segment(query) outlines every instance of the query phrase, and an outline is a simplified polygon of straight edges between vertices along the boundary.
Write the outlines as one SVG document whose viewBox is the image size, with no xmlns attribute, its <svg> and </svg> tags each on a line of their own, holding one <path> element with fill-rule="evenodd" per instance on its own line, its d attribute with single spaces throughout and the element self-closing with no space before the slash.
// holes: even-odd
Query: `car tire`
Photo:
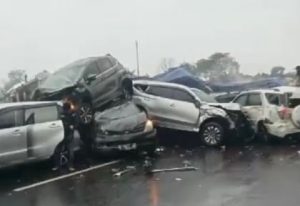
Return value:
<svg viewBox="0 0 300 206">
<path fill-rule="evenodd" d="M 201 127 L 200 134 L 201 139 L 202 143 L 206 145 L 206 146 L 210 146 L 212 147 L 221 145 L 223 143 L 225 136 L 225 130 L 221 124 L 217 122 L 215 122 L 211 121 L 213 122 L 208 122 L 206 123 Z"/>
<path fill-rule="evenodd" d="M 80 123 L 84 125 L 90 125 L 92 123 L 94 115 L 92 104 L 88 103 L 84 103 L 86 102 L 82 103 L 81 104 L 79 108 L 79 111 Z"/>
<path fill-rule="evenodd" d="M 269 135 L 267 129 L 261 122 L 258 126 L 257 133 L 257 135 L 260 141 L 264 143 L 270 143 L 272 139 L 271 138 L 270 133 Z"/>
</svg>

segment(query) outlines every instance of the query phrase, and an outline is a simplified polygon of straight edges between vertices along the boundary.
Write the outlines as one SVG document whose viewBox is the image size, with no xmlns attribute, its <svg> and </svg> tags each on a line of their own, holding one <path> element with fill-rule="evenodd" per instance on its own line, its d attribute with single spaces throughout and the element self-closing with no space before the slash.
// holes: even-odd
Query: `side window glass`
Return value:
<svg viewBox="0 0 300 206">
<path fill-rule="evenodd" d="M 170 98 L 171 100 L 172 96 L 172 89 L 166 87 L 156 86 L 149 86 L 145 91 L 146 93 L 157 96 L 165 98 Z"/>
<path fill-rule="evenodd" d="M 8 111 L 10 112 L 6 112 L 0 113 L 0 129 L 5 129 L 12 128 L 18 125 L 16 123 L 17 116 L 15 115 L 17 115 L 16 111 Z"/>
<path fill-rule="evenodd" d="M 246 104 L 247 99 L 247 95 L 245 94 L 246 95 L 242 95 L 237 98 L 234 102 L 240 104 L 241 106 L 245 106 Z"/>
<path fill-rule="evenodd" d="M 92 75 L 98 75 L 100 72 L 97 66 L 97 64 L 98 63 L 94 62 L 90 64 L 86 70 L 84 77 L 85 79 Z"/>
<path fill-rule="evenodd" d="M 262 104 L 262 103 L 261 99 L 260 94 L 249 94 L 249 97 L 246 105 L 249 106 L 261 106 Z"/>
<path fill-rule="evenodd" d="M 107 70 L 113 66 L 109 58 L 102 58 L 97 62 L 99 69 L 100 67 L 100 71 L 103 72 Z"/>
<path fill-rule="evenodd" d="M 172 93 L 173 98 L 171 98 L 177 100 L 182 101 L 189 102 L 193 103 L 194 102 L 194 98 L 186 91 L 177 89 L 173 89 L 173 91 L 171 91 Z"/>
<path fill-rule="evenodd" d="M 55 106 L 49 106 L 47 107 L 43 107 L 27 109 L 25 111 L 25 123 L 26 125 L 31 124 L 49 122 L 58 120 L 58 116 L 57 107 Z"/>
</svg>

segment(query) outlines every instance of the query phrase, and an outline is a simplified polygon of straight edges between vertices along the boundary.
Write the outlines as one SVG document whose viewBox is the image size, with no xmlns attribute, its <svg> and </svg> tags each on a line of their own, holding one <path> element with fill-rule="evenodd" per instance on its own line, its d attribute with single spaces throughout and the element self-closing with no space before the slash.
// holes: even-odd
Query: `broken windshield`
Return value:
<svg viewBox="0 0 300 206">
<path fill-rule="evenodd" d="M 70 64 L 62 68 L 57 71 L 47 79 L 41 87 L 42 89 L 46 89 L 50 91 L 49 92 L 62 89 L 75 85 L 80 79 L 82 77 L 83 73 L 85 70 L 90 64 L 91 60 L 95 59 L 93 58 L 88 58 L 86 59 L 80 60 Z"/>
</svg>

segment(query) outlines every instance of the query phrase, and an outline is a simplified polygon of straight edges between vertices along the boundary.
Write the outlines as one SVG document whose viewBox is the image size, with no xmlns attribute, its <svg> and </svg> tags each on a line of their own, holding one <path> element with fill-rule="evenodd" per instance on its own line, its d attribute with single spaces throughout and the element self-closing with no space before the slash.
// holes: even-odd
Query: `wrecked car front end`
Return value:
<svg viewBox="0 0 300 206">
<path fill-rule="evenodd" d="M 149 152 L 153 152 L 155 148 L 156 144 L 156 130 L 154 129 L 152 121 L 147 119 L 146 113 L 142 111 L 131 102 L 127 102 L 123 104 L 106 110 L 100 113 L 96 113 L 95 118 L 95 134 L 93 146 L 95 151 L 98 152 L 128 151 L 133 150 L 145 150 Z"/>
<path fill-rule="evenodd" d="M 238 138 L 242 138 L 246 141 L 250 141 L 254 139 L 255 135 L 255 132 L 249 120 L 245 114 L 243 112 L 239 104 L 233 103 L 209 103 L 209 106 L 219 110 L 224 112 L 221 112 L 223 118 L 225 118 L 228 122 L 229 123 L 228 128 L 229 135 Z M 212 114 L 215 113 L 214 111 Z"/>
</svg>

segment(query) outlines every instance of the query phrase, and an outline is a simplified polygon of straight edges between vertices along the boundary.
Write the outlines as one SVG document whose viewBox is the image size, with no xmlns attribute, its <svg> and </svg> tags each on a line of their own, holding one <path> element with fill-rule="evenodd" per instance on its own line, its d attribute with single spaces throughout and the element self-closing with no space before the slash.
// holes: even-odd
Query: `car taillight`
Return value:
<svg viewBox="0 0 300 206">
<path fill-rule="evenodd" d="M 291 116 L 291 109 L 290 109 L 286 107 L 283 106 L 279 108 L 278 112 L 279 116 L 282 120 L 289 119 Z"/>
</svg>

